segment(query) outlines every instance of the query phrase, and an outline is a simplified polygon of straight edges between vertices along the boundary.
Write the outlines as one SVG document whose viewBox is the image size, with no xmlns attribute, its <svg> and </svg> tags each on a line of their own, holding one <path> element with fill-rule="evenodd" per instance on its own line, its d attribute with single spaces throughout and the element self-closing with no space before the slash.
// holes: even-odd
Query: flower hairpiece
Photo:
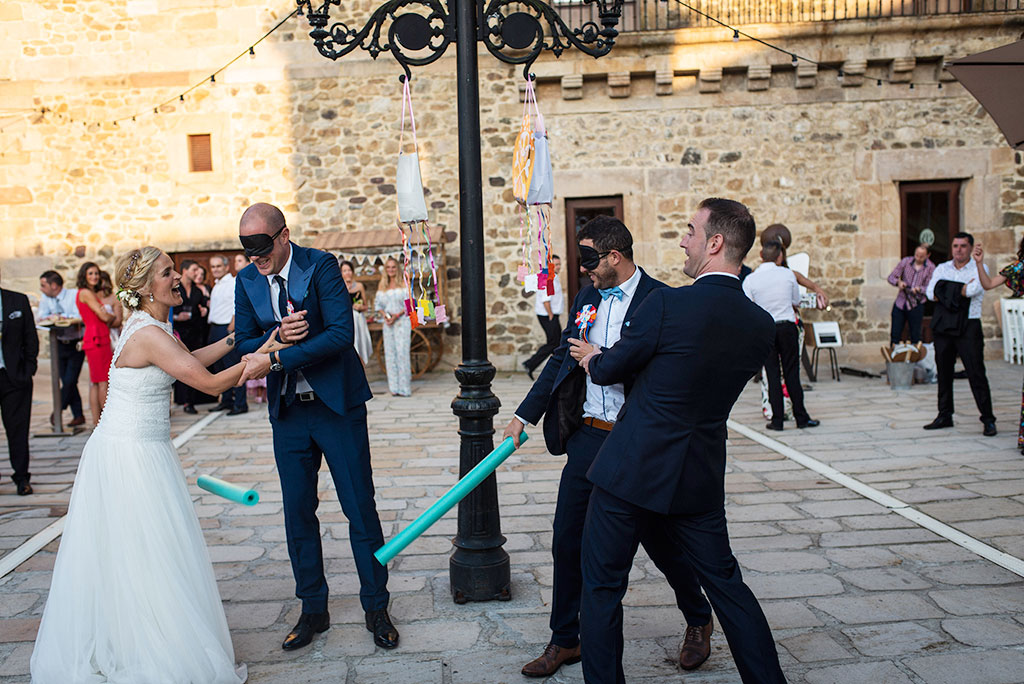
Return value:
<svg viewBox="0 0 1024 684">
<path fill-rule="evenodd" d="M 140 295 L 136 291 L 123 288 L 117 290 L 116 296 L 122 304 L 132 309 L 137 309 L 140 304 Z"/>
<path fill-rule="evenodd" d="M 129 280 L 139 259 L 141 256 L 141 251 L 136 251 L 130 258 L 129 263 L 125 270 L 124 277 L 125 281 Z"/>
</svg>

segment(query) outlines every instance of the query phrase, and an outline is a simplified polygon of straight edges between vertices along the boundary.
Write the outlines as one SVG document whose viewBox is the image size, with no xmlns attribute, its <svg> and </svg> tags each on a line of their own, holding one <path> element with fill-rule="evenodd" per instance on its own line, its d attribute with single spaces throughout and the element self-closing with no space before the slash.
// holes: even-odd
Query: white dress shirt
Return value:
<svg viewBox="0 0 1024 684">
<path fill-rule="evenodd" d="M 41 320 L 51 316 L 58 315 L 68 318 L 80 318 L 80 313 L 77 307 L 76 299 L 77 289 L 73 288 L 63 288 L 54 298 L 46 295 L 41 295 L 40 302 L 37 313 L 37 320 Z"/>
<path fill-rule="evenodd" d="M 641 277 L 641 270 L 637 267 L 631 277 L 619 286 L 623 293 L 621 300 L 613 296 L 602 300 L 598 306 L 596 319 L 587 334 L 589 342 L 602 348 L 610 348 L 619 340 L 623 323 L 628 309 Z M 586 380 L 586 395 L 583 408 L 583 417 L 592 417 L 608 422 L 614 422 L 625 400 L 623 383 L 606 386 L 600 386 L 593 383 L 588 373 Z"/>
<path fill-rule="evenodd" d="M 208 322 L 212 325 L 229 325 L 234 315 L 234 303 L 235 277 L 229 273 L 216 281 L 211 291 L 209 302 Z"/>
<path fill-rule="evenodd" d="M 934 289 L 939 280 L 948 280 L 967 284 L 965 295 L 971 299 L 968 317 L 970 319 L 980 319 L 982 311 L 982 305 L 984 290 L 978 277 L 976 261 L 969 259 L 966 265 L 958 269 L 952 260 L 939 264 L 935 269 L 926 290 L 928 300 L 935 300 Z M 985 267 L 987 274 L 989 268 Z"/>
<path fill-rule="evenodd" d="M 278 275 L 285 280 L 286 289 L 289 283 L 290 270 L 292 263 L 292 259 L 294 252 L 290 245 L 289 247 L 290 252 L 288 258 L 280 273 L 275 274 L 271 274 L 267 276 L 270 287 L 272 307 L 276 320 L 280 322 L 284 316 L 288 316 L 288 312 L 282 312 L 278 311 L 278 305 L 280 288 L 275 280 Z M 304 377 L 301 371 L 296 371 L 296 393 L 312 392 L 313 390 Z M 283 380 L 281 386 L 281 395 L 285 393 L 287 383 Z"/>
<path fill-rule="evenodd" d="M 742 286 L 744 292 L 753 302 L 772 315 L 775 322 L 796 322 L 796 316 L 793 307 L 799 305 L 801 296 L 796 278 L 791 270 L 771 262 L 764 262 L 746 277 Z"/>
<path fill-rule="evenodd" d="M 564 297 L 559 279 L 557 275 L 553 276 L 554 286 L 554 293 L 550 296 L 546 294 L 546 290 L 537 292 L 535 302 L 535 311 L 538 316 L 547 316 L 547 311 L 544 307 L 544 302 L 550 302 L 551 310 L 552 314 L 557 316 L 562 314 L 564 310 Z"/>
</svg>

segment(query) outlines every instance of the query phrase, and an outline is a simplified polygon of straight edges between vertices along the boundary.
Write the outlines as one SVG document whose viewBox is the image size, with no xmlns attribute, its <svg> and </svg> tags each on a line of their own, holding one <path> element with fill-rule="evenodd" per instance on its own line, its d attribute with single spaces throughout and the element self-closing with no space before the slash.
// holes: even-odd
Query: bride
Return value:
<svg viewBox="0 0 1024 684">
<path fill-rule="evenodd" d="M 246 665 L 237 665 L 211 562 L 170 434 L 170 389 L 176 379 L 214 396 L 247 380 L 245 361 L 214 375 L 204 369 L 231 351 L 233 336 L 191 353 L 173 336 L 168 321 L 169 308 L 182 303 L 172 259 L 155 247 L 143 247 L 119 258 L 116 267 L 120 299 L 131 314 L 124 326 L 113 356 L 107 402 L 99 423 L 82 452 L 48 597 L 31 660 L 32 684 L 240 684 L 247 679 Z"/>
</svg>

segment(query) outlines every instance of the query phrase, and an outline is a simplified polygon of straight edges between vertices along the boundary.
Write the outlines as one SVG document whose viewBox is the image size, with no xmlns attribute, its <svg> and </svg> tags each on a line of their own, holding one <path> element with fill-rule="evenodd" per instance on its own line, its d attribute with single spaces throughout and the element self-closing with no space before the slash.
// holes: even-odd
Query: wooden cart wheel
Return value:
<svg viewBox="0 0 1024 684">
<path fill-rule="evenodd" d="M 435 355 L 434 348 L 440 346 L 432 344 L 427 336 L 420 328 L 412 330 L 410 345 L 410 355 L 412 378 L 418 379 L 436 365 L 440 358 L 440 354 Z M 386 365 L 383 347 L 383 334 L 374 346 L 374 356 L 382 372 L 386 372 Z"/>
</svg>

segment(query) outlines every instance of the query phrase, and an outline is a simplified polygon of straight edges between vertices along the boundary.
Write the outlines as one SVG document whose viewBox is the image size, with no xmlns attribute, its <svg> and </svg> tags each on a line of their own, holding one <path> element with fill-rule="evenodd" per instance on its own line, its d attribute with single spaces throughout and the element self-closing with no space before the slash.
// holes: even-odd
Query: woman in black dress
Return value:
<svg viewBox="0 0 1024 684">
<path fill-rule="evenodd" d="M 195 261 L 186 259 L 182 262 L 180 291 L 183 300 L 182 304 L 174 309 L 173 317 L 173 330 L 191 352 L 205 346 L 205 323 L 208 312 L 208 299 L 200 287 L 194 284 L 194 278 L 200 267 Z M 177 381 L 174 390 L 175 403 L 184 405 L 184 412 L 192 414 L 198 413 L 194 405 L 202 398 L 196 389 Z"/>
</svg>

